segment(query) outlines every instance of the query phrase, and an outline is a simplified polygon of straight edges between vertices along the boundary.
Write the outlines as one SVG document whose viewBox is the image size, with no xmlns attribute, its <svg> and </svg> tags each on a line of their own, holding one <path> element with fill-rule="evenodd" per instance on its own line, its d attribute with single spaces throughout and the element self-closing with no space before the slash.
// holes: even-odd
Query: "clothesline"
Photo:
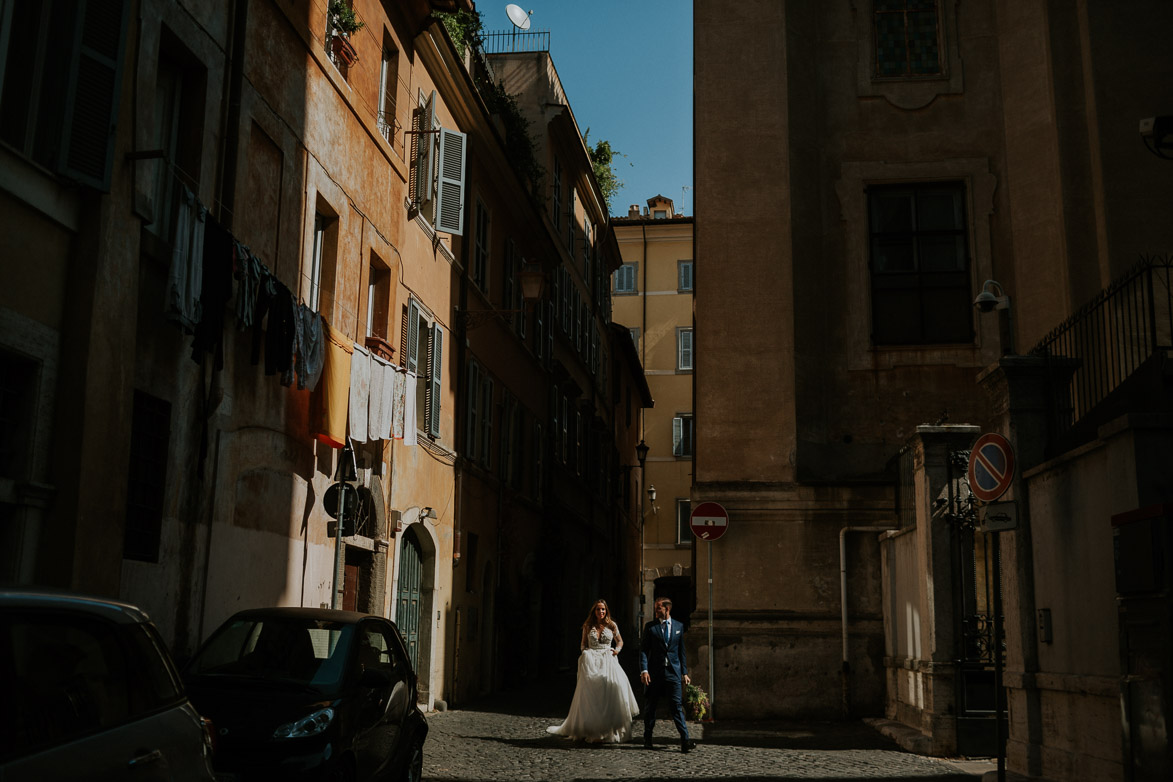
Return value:
<svg viewBox="0 0 1173 782">
<path fill-rule="evenodd" d="M 211 216 L 192 191 L 177 181 L 175 229 L 164 311 L 167 317 L 193 336 L 192 360 L 202 362 L 206 353 L 213 353 L 215 369 L 223 369 L 223 328 L 234 292 L 237 331 L 252 329 L 250 361 L 256 367 L 264 354 L 265 375 L 278 375 L 283 386 L 311 391 L 310 429 L 317 440 L 341 449 L 348 433 L 353 441 L 401 439 L 408 445 L 416 445 L 415 410 L 416 374 L 390 364 L 332 328 L 322 315 L 297 299 L 254 253 Z"/>
</svg>

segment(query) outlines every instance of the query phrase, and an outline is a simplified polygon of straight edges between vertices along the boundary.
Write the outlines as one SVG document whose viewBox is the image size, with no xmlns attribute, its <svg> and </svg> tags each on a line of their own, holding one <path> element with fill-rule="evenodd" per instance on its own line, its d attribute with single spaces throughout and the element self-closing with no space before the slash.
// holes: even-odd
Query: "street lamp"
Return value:
<svg viewBox="0 0 1173 782">
<path fill-rule="evenodd" d="M 524 262 L 519 275 L 520 289 L 522 296 L 522 307 L 511 309 L 498 309 L 490 308 L 475 310 L 457 308 L 457 316 L 463 323 L 466 329 L 473 329 L 480 325 L 487 319 L 494 318 L 507 322 L 505 316 L 519 314 L 524 315 L 532 304 L 539 301 L 541 297 L 545 279 L 545 273 L 540 262 Z"/>
<path fill-rule="evenodd" d="M 658 508 L 655 504 L 657 493 L 654 484 L 648 486 L 647 492 L 651 509 L 653 515 L 658 515 Z"/>
<path fill-rule="evenodd" d="M 645 554 L 644 535 L 645 518 L 642 497 L 645 464 L 650 447 L 641 439 L 635 448 L 640 470 L 640 489 L 636 495 L 639 500 L 639 528 L 640 534 L 639 557 L 639 595 L 638 624 L 641 636 L 644 622 L 645 588 L 644 579 L 644 558 Z"/>
</svg>

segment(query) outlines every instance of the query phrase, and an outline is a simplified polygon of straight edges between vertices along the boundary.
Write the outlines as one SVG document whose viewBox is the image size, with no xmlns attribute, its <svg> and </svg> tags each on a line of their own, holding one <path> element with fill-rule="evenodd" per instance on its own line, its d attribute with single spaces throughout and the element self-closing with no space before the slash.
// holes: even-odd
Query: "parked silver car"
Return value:
<svg viewBox="0 0 1173 782">
<path fill-rule="evenodd" d="M 45 591 L 0 588 L 0 674 L 4 687 L 0 715 L 0 782 L 19 780 L 211 780 L 211 734 L 185 694 L 171 657 L 146 613 L 123 602 Z"/>
</svg>

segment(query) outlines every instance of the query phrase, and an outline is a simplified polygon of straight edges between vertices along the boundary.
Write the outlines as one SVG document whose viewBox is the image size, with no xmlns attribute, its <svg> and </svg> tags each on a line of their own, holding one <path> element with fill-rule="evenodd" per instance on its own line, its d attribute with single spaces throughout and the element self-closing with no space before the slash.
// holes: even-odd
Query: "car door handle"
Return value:
<svg viewBox="0 0 1173 782">
<path fill-rule="evenodd" d="M 160 761 L 164 757 L 160 749 L 155 750 L 141 754 L 129 760 L 128 765 L 129 768 L 135 768 Z"/>
</svg>

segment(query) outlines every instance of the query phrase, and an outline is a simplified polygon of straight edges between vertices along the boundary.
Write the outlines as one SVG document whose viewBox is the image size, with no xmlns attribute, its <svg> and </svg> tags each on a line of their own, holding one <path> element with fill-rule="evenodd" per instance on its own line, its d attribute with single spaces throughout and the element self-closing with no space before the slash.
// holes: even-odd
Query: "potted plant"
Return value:
<svg viewBox="0 0 1173 782">
<path fill-rule="evenodd" d="M 691 684 L 686 684 L 684 690 L 684 709 L 686 718 L 691 721 L 702 721 L 708 716 L 710 706 L 707 694 L 698 686 Z"/>
<path fill-rule="evenodd" d="M 334 54 L 349 66 L 354 64 L 357 60 L 357 53 L 353 45 L 349 40 L 350 35 L 364 27 L 365 23 L 360 20 L 352 6 L 344 0 L 330 0 L 328 7 L 328 13 L 331 36 L 331 46 Z"/>
</svg>

